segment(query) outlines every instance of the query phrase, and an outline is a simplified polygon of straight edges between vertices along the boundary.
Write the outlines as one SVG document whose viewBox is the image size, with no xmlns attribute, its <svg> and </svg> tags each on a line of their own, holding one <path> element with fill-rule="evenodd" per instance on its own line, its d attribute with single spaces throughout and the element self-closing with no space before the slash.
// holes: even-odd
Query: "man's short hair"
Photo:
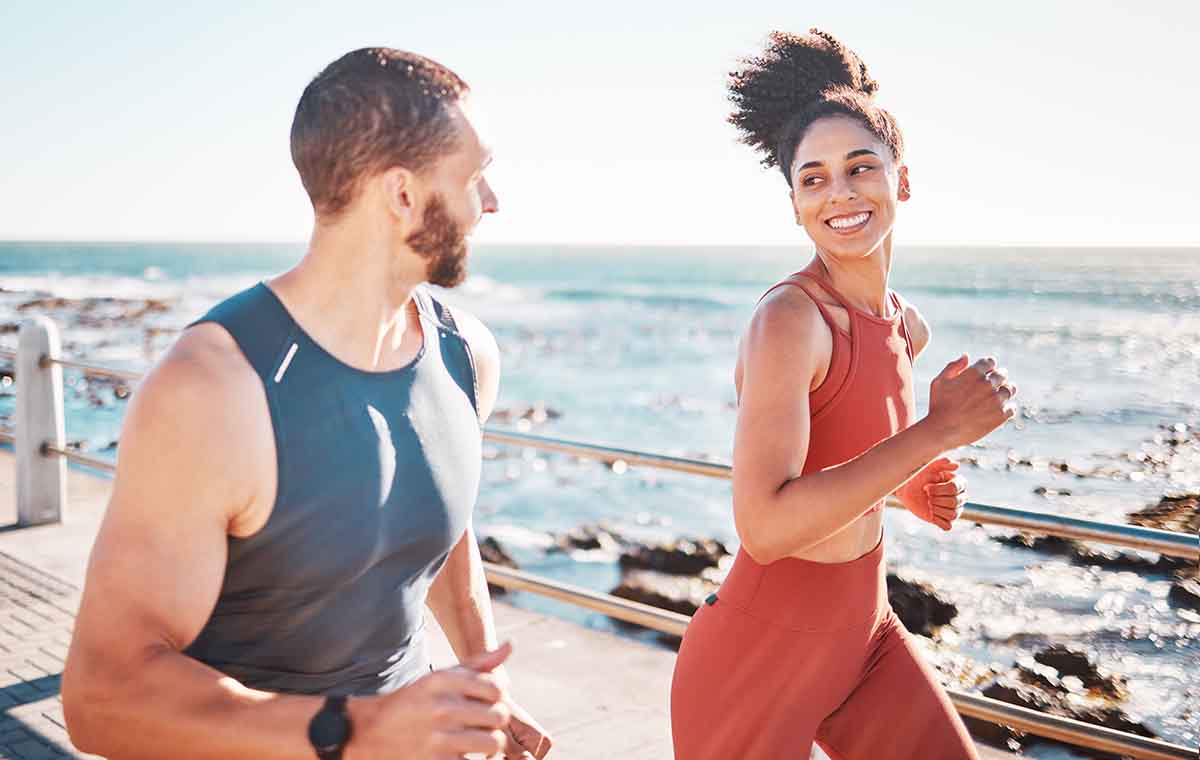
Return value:
<svg viewBox="0 0 1200 760">
<path fill-rule="evenodd" d="M 356 197 L 362 179 L 398 165 L 418 173 L 458 146 L 460 134 L 453 121 L 452 107 L 470 91 L 468 85 L 447 67 L 417 54 L 385 48 L 364 48 L 348 53 L 324 68 L 304 90 L 296 109 L 291 131 L 291 156 L 318 216 L 336 216 Z"/>
</svg>

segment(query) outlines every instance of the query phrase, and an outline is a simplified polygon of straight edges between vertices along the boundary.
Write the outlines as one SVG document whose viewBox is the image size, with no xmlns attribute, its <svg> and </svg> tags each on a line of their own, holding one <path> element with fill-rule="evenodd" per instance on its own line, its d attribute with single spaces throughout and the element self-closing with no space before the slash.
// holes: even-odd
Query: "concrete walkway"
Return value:
<svg viewBox="0 0 1200 760">
<path fill-rule="evenodd" d="M 61 673 L 82 588 L 88 554 L 107 501 L 112 481 L 74 470 L 69 473 L 70 510 L 63 524 L 16 530 L 14 463 L 10 452 L 0 450 L 0 758 L 31 760 L 42 758 L 86 757 L 72 747 L 66 734 L 58 692 Z M 500 638 L 513 640 L 516 649 L 509 663 L 516 698 L 549 729 L 557 742 L 551 758 L 578 760 L 625 758 L 664 760 L 671 758 L 667 704 L 674 653 L 499 602 L 494 605 Z M 439 665 L 454 662 L 440 631 L 435 637 L 435 660 Z M 982 757 L 992 760 L 1015 756 L 981 747 Z"/>
</svg>

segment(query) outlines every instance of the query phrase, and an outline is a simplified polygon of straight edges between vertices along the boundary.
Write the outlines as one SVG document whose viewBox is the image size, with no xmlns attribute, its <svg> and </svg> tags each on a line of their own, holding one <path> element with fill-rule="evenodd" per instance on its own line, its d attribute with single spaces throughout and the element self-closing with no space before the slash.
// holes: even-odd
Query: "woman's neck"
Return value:
<svg viewBox="0 0 1200 760">
<path fill-rule="evenodd" d="M 819 250 L 808 268 L 809 272 L 825 279 L 853 306 L 866 312 L 881 317 L 890 316 L 891 310 L 888 298 L 888 283 L 892 256 L 890 236 L 868 255 L 857 257 L 835 256 Z"/>
</svg>

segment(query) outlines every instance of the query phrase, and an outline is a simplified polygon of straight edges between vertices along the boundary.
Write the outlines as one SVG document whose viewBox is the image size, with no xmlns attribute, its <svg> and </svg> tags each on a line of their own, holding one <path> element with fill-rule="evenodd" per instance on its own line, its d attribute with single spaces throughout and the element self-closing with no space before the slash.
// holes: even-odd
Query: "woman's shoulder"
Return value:
<svg viewBox="0 0 1200 760">
<path fill-rule="evenodd" d="M 781 284 L 766 293 L 756 306 L 740 343 L 739 364 L 754 361 L 765 361 L 792 372 L 797 361 L 817 367 L 827 365 L 833 349 L 833 334 L 812 294 L 802 287 Z"/>
<path fill-rule="evenodd" d="M 752 315 L 748 332 L 765 332 L 773 336 L 792 337 L 803 337 L 806 333 L 827 331 L 827 327 L 815 294 L 803 285 L 802 281 L 789 279 L 780 282 L 767 291 L 757 304 Z"/>
<path fill-rule="evenodd" d="M 920 354 L 929 343 L 931 336 L 931 328 L 917 307 L 900 293 L 893 290 L 902 313 L 905 326 L 913 345 L 913 356 Z"/>
</svg>

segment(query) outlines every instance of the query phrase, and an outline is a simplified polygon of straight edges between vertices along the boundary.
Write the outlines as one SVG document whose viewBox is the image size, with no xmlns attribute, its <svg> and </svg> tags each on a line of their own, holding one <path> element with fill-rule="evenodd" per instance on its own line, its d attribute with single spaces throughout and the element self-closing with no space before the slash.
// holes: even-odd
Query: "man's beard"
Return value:
<svg viewBox="0 0 1200 760">
<path fill-rule="evenodd" d="M 466 263 L 469 247 L 461 226 L 450 217 L 442 196 L 433 197 L 425 208 L 422 218 L 422 226 L 407 237 L 406 242 L 413 251 L 428 260 L 426 280 L 432 284 L 449 288 L 461 284 L 466 276 Z"/>
</svg>

